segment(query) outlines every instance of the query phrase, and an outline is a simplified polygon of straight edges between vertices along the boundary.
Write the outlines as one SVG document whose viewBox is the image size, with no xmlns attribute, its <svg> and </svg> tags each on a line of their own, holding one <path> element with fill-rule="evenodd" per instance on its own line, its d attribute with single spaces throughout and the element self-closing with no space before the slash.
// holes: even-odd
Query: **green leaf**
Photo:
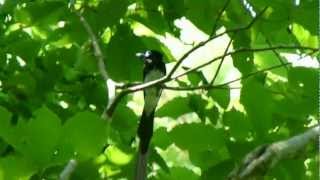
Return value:
<svg viewBox="0 0 320 180">
<path fill-rule="evenodd" d="M 74 65 L 74 69 L 80 71 L 80 72 L 89 73 L 93 74 L 98 72 L 97 60 L 95 56 L 90 52 L 83 52 L 83 50 L 79 49 L 77 59 Z"/>
<path fill-rule="evenodd" d="M 200 119 L 204 122 L 206 117 L 206 110 L 205 110 L 207 103 L 207 101 L 202 98 L 201 95 L 190 95 L 189 98 L 190 98 L 189 102 L 189 106 L 192 110 L 192 111 L 196 113 Z"/>
<path fill-rule="evenodd" d="M 3 137 L 6 142 L 15 148 L 15 150 L 23 155 L 27 159 L 32 162 L 39 167 L 45 167 L 51 164 L 51 160 L 54 155 L 56 145 L 60 137 L 60 132 L 61 128 L 60 119 L 51 111 L 45 107 L 43 107 L 34 112 L 34 119 L 30 119 L 30 122 L 24 122 L 21 118 L 16 126 L 7 126 L 8 129 L 3 132 L 6 132 Z"/>
<path fill-rule="evenodd" d="M 137 81 L 142 79 L 142 62 L 138 60 L 138 59 L 135 55 L 136 53 L 146 49 L 144 45 L 139 38 L 134 35 L 128 25 L 124 24 L 118 27 L 116 34 L 112 37 L 106 50 L 106 54 L 108 54 L 108 61 L 106 64 L 106 68 L 112 79 L 119 81 Z M 123 47 L 126 47 L 124 52 Z"/>
<path fill-rule="evenodd" d="M 203 71 L 194 71 L 196 72 L 192 72 L 188 74 L 187 73 L 187 77 L 191 84 L 195 86 L 199 85 L 200 81 L 201 83 L 202 81 L 207 83 L 205 78 L 202 72 Z"/>
<path fill-rule="evenodd" d="M 205 125 L 201 123 L 193 123 L 189 124 L 185 124 L 179 125 L 172 129 L 169 133 L 169 135 L 174 143 L 179 147 L 182 149 L 186 149 L 190 151 L 200 152 L 202 151 L 215 149 L 222 148 L 225 146 L 223 136 L 221 133 L 221 131 L 209 125 Z"/>
<path fill-rule="evenodd" d="M 208 93 L 210 97 L 222 107 L 225 109 L 227 108 L 230 102 L 230 89 L 212 89 L 211 91 L 210 89 Z"/>
<path fill-rule="evenodd" d="M 294 2 L 286 1 L 281 1 L 275 0 L 271 2 L 273 3 L 268 3 L 264 1 L 251 0 L 253 6 L 258 6 L 260 10 L 265 9 L 263 8 L 268 7 L 261 18 L 257 20 L 252 28 L 257 31 L 254 31 L 256 35 L 251 37 L 258 37 L 261 35 L 263 36 L 263 40 L 268 40 L 272 45 L 291 44 L 296 44 L 296 41 L 290 30 L 289 26 L 292 21 L 292 16 L 291 12 L 293 12 Z"/>
<path fill-rule="evenodd" d="M 29 123 L 26 126 L 25 142 L 17 147 L 27 158 L 31 158 L 36 164 L 42 167 L 51 163 L 51 159 L 54 155 L 55 147 L 59 140 L 61 131 L 61 123 L 59 117 L 46 107 L 43 107 L 34 112 L 35 119 L 31 119 Z M 22 138 L 24 137 L 19 137 Z"/>
<path fill-rule="evenodd" d="M 165 104 L 158 109 L 156 113 L 156 116 L 161 117 L 167 117 L 165 116 L 171 117 L 175 119 L 182 115 L 187 113 L 192 112 L 192 111 L 188 104 L 189 104 L 189 99 L 185 97 L 176 97 Z M 176 105 L 179 104 L 179 106 Z"/>
<path fill-rule="evenodd" d="M 170 169 L 170 174 L 162 174 L 160 177 L 160 179 L 167 180 L 173 180 L 182 179 L 195 180 L 199 180 L 200 178 L 200 177 L 190 170 L 182 167 L 174 167 Z"/>
<path fill-rule="evenodd" d="M 169 26 L 172 30 L 174 34 L 178 37 L 180 32 L 178 31 L 180 31 L 174 24 L 174 20 L 175 20 L 184 16 L 186 9 L 184 0 L 174 0 L 176 1 L 169 0 L 165 0 L 164 5 L 164 10 L 163 8 L 164 13 L 164 16 L 169 25 Z"/>
<path fill-rule="evenodd" d="M 233 63 L 234 67 L 235 67 L 244 75 L 249 73 L 252 72 L 253 68 L 254 68 L 253 57 L 253 53 L 251 52 L 240 52 L 242 53 L 237 53 L 232 55 Z M 244 32 L 240 32 L 236 34 L 233 39 L 233 43 L 234 49 L 249 48 L 251 48 L 250 44 L 251 42 L 251 38 L 249 33 Z"/>
<path fill-rule="evenodd" d="M 287 63 L 287 61 L 283 58 L 279 56 L 276 55 L 275 52 L 257 52 L 259 53 L 254 53 L 254 61 L 261 69 L 265 69 L 273 66 L 280 65 L 282 62 Z M 271 72 L 278 75 L 283 77 L 287 77 L 287 71 L 286 66 L 283 66 L 283 67 L 271 70 L 270 72 Z M 278 53 L 277 51 L 276 53 Z M 280 58 L 282 59 L 279 59 Z"/>
<path fill-rule="evenodd" d="M 127 0 L 121 0 L 117 1 L 111 0 L 107 0 L 109 1 L 100 1 L 98 7 L 92 10 L 88 9 L 84 14 L 92 29 L 93 27 L 95 33 L 96 32 L 100 32 L 102 29 L 107 27 L 107 26 L 111 27 L 115 25 L 120 23 L 120 19 L 124 16 L 127 10 L 128 4 L 129 6 L 129 1 Z M 102 20 L 97 20 L 97 19 L 101 19 Z"/>
<path fill-rule="evenodd" d="M 217 107 L 215 106 L 211 107 L 213 108 L 209 108 L 205 110 L 206 117 L 208 117 L 211 123 L 215 125 L 217 122 L 218 121 L 220 112 L 219 111 Z"/>
<path fill-rule="evenodd" d="M 158 164 L 161 168 L 163 170 L 168 173 L 170 172 L 170 170 L 166 162 L 157 151 L 153 148 L 152 147 L 150 157 L 150 161 Z"/>
<path fill-rule="evenodd" d="M 33 40 L 27 33 L 20 31 L 16 31 L 7 36 L 4 42 L 6 44 L 7 44 L 8 53 L 10 53 L 12 54 L 20 57 L 28 64 L 29 61 L 37 55 L 41 45 L 40 42 Z"/>
<path fill-rule="evenodd" d="M 148 49 L 158 50 L 158 51 L 163 53 L 164 57 L 164 60 L 169 62 L 173 62 L 174 60 L 174 58 L 169 48 L 163 44 L 157 39 L 152 37 L 140 37 L 140 38 L 145 46 L 146 47 L 148 47 Z"/>
<path fill-rule="evenodd" d="M 104 107 L 108 100 L 107 99 L 107 92 L 105 84 L 101 81 L 96 80 L 98 79 L 90 79 L 92 78 L 85 80 L 82 85 L 82 93 L 85 98 L 86 98 L 87 104 L 93 104 L 99 107 Z"/>
<path fill-rule="evenodd" d="M 105 153 L 109 161 L 114 164 L 121 166 L 128 164 L 132 159 L 133 158 L 133 154 L 130 154 L 132 153 L 122 151 L 122 150 L 115 146 L 109 146 L 105 151 Z"/>
<path fill-rule="evenodd" d="M 293 24 L 292 27 L 293 34 L 295 35 L 301 46 L 312 47 L 316 48 L 320 46 L 319 45 L 318 36 L 314 35 L 313 35 L 308 31 L 301 26 L 297 24 Z"/>
<path fill-rule="evenodd" d="M 94 160 L 90 159 L 90 160 L 78 162 L 77 166 L 72 174 L 70 178 L 70 180 L 77 180 L 81 179 L 88 180 L 88 179 L 95 180 L 100 180 L 101 178 L 101 176 L 99 172 L 100 167 Z M 49 177 L 50 179 L 50 176 Z"/>
<path fill-rule="evenodd" d="M 245 2 L 237 1 L 230 1 L 225 11 L 226 15 L 226 18 L 222 18 L 222 22 L 228 29 L 232 29 L 236 28 L 243 27 L 248 24 L 249 24 L 253 17 L 250 16 L 250 12 L 247 11 L 250 11 L 246 9 L 243 4 Z M 244 8 L 239 8 L 239 7 L 243 7 Z"/>
<path fill-rule="evenodd" d="M 159 128 L 155 131 L 153 135 L 152 142 L 156 147 L 159 147 L 164 150 L 165 149 L 172 143 L 170 137 L 169 137 L 167 129 L 163 127 Z"/>
<path fill-rule="evenodd" d="M 0 137 L 6 136 L 10 127 L 10 123 L 12 115 L 8 110 L 1 106 L 0 107 L 0 116 L 1 114 L 0 121 L 0 125 L 1 123 L 0 130 Z"/>
<path fill-rule="evenodd" d="M 191 94 L 187 97 L 178 97 L 171 100 L 159 108 L 156 114 L 157 116 L 162 117 L 170 117 L 176 119 L 181 116 L 188 113 L 193 112 L 197 114 L 199 118 L 203 121 L 205 121 L 205 120 L 207 113 L 206 107 L 208 102 L 200 95 L 195 94 Z M 179 105 L 179 106 L 176 105 L 180 104 Z"/>
<path fill-rule="evenodd" d="M 225 1 L 205 0 L 201 0 L 195 1 L 191 0 L 187 0 L 185 1 L 186 11 L 186 18 L 190 20 L 194 24 L 201 30 L 205 33 L 209 35 L 212 31 L 213 25 L 217 17 L 225 2 Z"/>
<path fill-rule="evenodd" d="M 202 176 L 201 176 L 203 180 L 223 179 L 226 179 L 227 175 L 231 172 L 234 167 L 234 162 L 231 161 L 233 160 L 227 160 L 229 161 L 224 161 L 217 164 L 202 172 Z"/>
<path fill-rule="evenodd" d="M 34 173 L 36 173 L 37 169 L 33 164 L 24 157 L 20 155 L 14 154 L 15 155 L 11 155 L 4 157 L 0 158 L 0 179 L 6 180 L 4 179 L 17 180 L 29 180 Z"/>
<path fill-rule="evenodd" d="M 201 168 L 201 170 L 205 170 L 212 166 L 217 164 L 221 162 L 230 158 L 228 150 L 225 146 L 221 147 L 220 147 L 213 150 L 206 150 L 199 152 L 190 152 L 189 154 L 191 162 L 195 165 Z"/>
<path fill-rule="evenodd" d="M 76 157 L 82 159 L 86 159 L 91 158 L 97 155 L 102 149 L 105 145 L 108 137 L 107 132 L 108 127 L 107 122 L 102 119 L 97 115 L 91 112 L 86 111 L 78 113 L 71 118 L 65 123 L 63 127 L 62 137 L 62 146 L 72 148 L 72 151 Z"/>
<path fill-rule="evenodd" d="M 166 31 L 167 32 L 170 31 L 169 27 L 165 19 L 159 11 L 155 10 L 151 11 L 147 11 L 138 15 L 134 15 L 130 16 L 130 18 L 144 25 L 148 28 L 154 32 L 158 34 L 164 35 Z"/>
<path fill-rule="evenodd" d="M 255 133 L 261 138 L 266 138 L 267 136 L 268 131 L 272 126 L 272 117 L 273 105 L 272 98 L 270 93 L 271 92 L 266 90 L 262 83 L 257 82 L 255 78 L 247 80 L 243 85 L 243 87 L 241 90 L 241 94 L 240 101 L 243 105 L 247 113 L 249 119 L 252 123 L 255 130 Z"/>
<path fill-rule="evenodd" d="M 315 98 L 317 95 L 317 89 L 318 85 L 317 76 L 317 69 L 302 67 L 294 67 L 296 68 L 292 68 L 289 70 L 288 81 L 290 90 L 291 89 L 300 92 L 305 95 L 311 96 L 311 98 Z"/>
<path fill-rule="evenodd" d="M 66 8 L 65 3 L 57 1 L 53 2 L 40 2 L 26 3 L 26 4 L 25 8 L 18 9 L 16 16 L 16 17 L 18 21 L 20 20 L 27 25 L 41 24 L 52 25 L 55 23 L 57 23 L 59 19 L 63 16 L 67 9 Z M 28 15 L 30 16 L 25 16 Z"/>
<path fill-rule="evenodd" d="M 300 24 L 313 35 L 319 35 L 318 32 L 318 28 L 319 16 L 317 13 L 317 7 L 319 7 L 319 1 L 314 0 L 310 1 L 306 0 L 302 0 L 299 6 L 294 6 L 294 8 L 291 14 L 293 17 L 294 21 Z M 312 20 L 314 21 L 310 21 L 310 18 L 314 19 Z"/>
<path fill-rule="evenodd" d="M 114 113 L 112 117 L 112 127 L 119 133 L 119 137 L 117 138 L 121 138 L 124 142 L 129 143 L 135 136 L 137 131 L 137 127 L 139 120 L 136 114 L 131 109 L 126 106 L 122 104 L 119 104 Z"/>
<path fill-rule="evenodd" d="M 287 90 L 285 96 L 287 98 L 279 99 L 277 102 L 278 109 L 280 113 L 288 117 L 291 117 L 295 119 L 299 119 L 305 122 L 305 117 L 309 115 L 316 115 L 318 110 L 318 103 L 314 99 L 318 98 L 318 93 L 317 88 L 318 90 L 317 70 L 316 69 L 301 67 L 289 68 L 288 81 Z"/>
<path fill-rule="evenodd" d="M 230 135 L 231 136 L 237 141 L 246 141 L 246 138 L 248 138 L 252 127 L 251 128 L 251 124 L 247 118 L 244 114 L 234 109 L 230 110 L 232 111 L 228 111 L 223 114 L 223 123 L 227 126 L 229 127 Z"/>
<path fill-rule="evenodd" d="M 34 78 L 31 73 L 27 72 L 18 72 L 13 75 L 13 76 L 9 78 L 7 86 L 16 87 L 12 90 L 18 94 L 26 97 L 31 97 L 36 94 L 35 93 L 36 86 L 36 82 Z"/>
<path fill-rule="evenodd" d="M 309 179 L 305 177 L 305 168 L 304 163 L 302 159 L 289 159 L 289 160 L 279 163 L 273 168 L 268 173 L 269 176 L 278 177 L 282 179 Z"/>
</svg>

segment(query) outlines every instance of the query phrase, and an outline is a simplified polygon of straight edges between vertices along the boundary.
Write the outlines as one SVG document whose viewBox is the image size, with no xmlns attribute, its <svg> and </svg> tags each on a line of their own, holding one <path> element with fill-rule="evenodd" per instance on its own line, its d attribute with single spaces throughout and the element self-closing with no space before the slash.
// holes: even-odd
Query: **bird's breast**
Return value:
<svg viewBox="0 0 320 180">
<path fill-rule="evenodd" d="M 147 114 L 151 113 L 156 107 L 161 94 L 161 89 L 159 86 L 155 86 L 153 87 L 147 88 L 144 90 L 145 104 L 145 109 L 144 109 Z M 158 70 L 153 70 L 148 73 L 146 73 L 144 80 L 144 82 L 147 82 L 155 80 L 160 78 L 164 76 L 164 75 L 165 74 Z"/>
</svg>

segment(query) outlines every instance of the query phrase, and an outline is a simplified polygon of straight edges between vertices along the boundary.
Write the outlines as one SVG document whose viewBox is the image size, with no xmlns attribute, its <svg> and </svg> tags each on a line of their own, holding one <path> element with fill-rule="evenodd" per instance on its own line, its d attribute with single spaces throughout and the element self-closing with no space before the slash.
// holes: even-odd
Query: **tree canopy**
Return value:
<svg viewBox="0 0 320 180">
<path fill-rule="evenodd" d="M 196 180 L 226 179 L 250 151 L 263 152 L 265 145 L 288 139 L 298 134 L 302 134 L 317 124 L 319 108 L 318 99 L 319 44 L 318 13 L 319 1 L 313 0 L 102 0 L 0 0 L 0 180 L 25 180 L 69 178 L 74 179 L 133 179 L 136 164 L 137 144 L 136 132 L 143 105 L 142 89 L 161 84 L 164 89 L 156 114 L 155 125 L 148 161 L 148 180 L 175 180 L 179 179 Z M 312 141 L 300 151 L 302 155 L 280 161 L 269 167 L 262 167 L 254 172 L 266 179 L 316 179 L 319 174 L 319 158 L 316 144 Z M 143 63 L 134 54 L 149 49 L 153 49 L 164 53 L 168 75 L 151 83 L 141 84 Z"/>
</svg>

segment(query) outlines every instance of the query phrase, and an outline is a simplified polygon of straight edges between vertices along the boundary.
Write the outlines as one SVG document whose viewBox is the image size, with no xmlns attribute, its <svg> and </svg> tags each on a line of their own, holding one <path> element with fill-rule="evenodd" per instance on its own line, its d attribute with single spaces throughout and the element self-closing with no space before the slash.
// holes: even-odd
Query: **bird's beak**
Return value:
<svg viewBox="0 0 320 180">
<path fill-rule="evenodd" d="M 145 54 L 140 52 L 138 53 L 136 53 L 136 57 L 137 57 L 142 60 L 146 59 L 145 58 Z"/>
</svg>

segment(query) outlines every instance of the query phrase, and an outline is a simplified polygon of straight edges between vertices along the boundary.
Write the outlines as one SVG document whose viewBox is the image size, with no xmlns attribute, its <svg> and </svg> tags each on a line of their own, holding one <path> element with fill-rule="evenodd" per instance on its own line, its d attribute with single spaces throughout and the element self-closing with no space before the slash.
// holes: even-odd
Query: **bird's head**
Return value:
<svg viewBox="0 0 320 180">
<path fill-rule="evenodd" d="M 146 50 L 148 51 L 137 53 L 136 52 L 136 56 L 140 59 L 143 60 L 145 64 L 150 64 L 148 65 L 160 63 L 163 61 L 163 56 L 159 51 L 153 50 Z"/>
</svg>

